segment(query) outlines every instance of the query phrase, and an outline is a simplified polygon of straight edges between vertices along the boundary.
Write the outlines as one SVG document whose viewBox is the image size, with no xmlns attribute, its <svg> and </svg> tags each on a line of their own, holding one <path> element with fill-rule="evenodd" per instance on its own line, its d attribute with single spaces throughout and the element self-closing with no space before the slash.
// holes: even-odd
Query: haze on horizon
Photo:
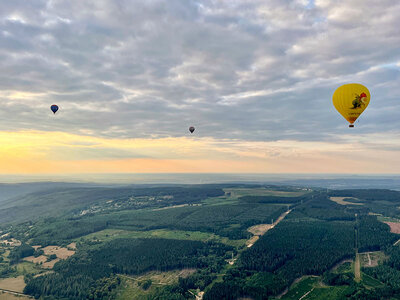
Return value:
<svg viewBox="0 0 400 300">
<path fill-rule="evenodd" d="M 0 7 L 0 174 L 137 173 L 285 173 L 400 174 L 400 106 L 398 88 L 400 84 L 400 3 L 388 0 L 329 1 L 325 0 L 266 1 L 91 1 L 77 2 L 43 0 L 39 1 L 2 1 Z M 371 93 L 371 102 L 354 129 L 347 128 L 347 123 L 335 110 L 332 104 L 332 94 L 339 85 L 356 81 L 368 87 Z M 58 104 L 61 110 L 54 116 L 49 109 L 51 104 Z M 193 136 L 187 131 L 191 124 L 197 128 Z"/>
</svg>

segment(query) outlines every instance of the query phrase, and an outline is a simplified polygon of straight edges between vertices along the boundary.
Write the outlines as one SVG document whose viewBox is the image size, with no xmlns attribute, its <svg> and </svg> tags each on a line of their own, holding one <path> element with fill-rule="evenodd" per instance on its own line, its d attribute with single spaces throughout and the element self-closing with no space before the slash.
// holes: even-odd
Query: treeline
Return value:
<svg viewBox="0 0 400 300">
<path fill-rule="evenodd" d="M 29 245 L 24 243 L 23 244 L 17 247 L 12 248 L 9 255 L 10 264 L 14 264 L 20 261 L 22 258 L 30 256 L 33 256 L 35 252 L 35 249 Z"/>
<path fill-rule="evenodd" d="M 233 239 L 249 238 L 250 233 L 246 231 L 249 226 L 262 223 L 271 223 L 272 219 L 276 220 L 281 214 L 287 210 L 286 206 L 262 204 L 255 203 L 253 204 L 233 204 L 210 206 L 191 206 L 155 211 L 137 211 L 131 210 L 94 215 L 63 219 L 47 219 L 37 223 L 29 232 L 28 238 L 32 239 L 35 244 L 47 245 L 57 243 L 61 245 L 64 241 L 82 236 L 108 228 L 134 230 L 175 229 L 179 230 L 200 231 L 210 232 Z"/>
<path fill-rule="evenodd" d="M 308 198 L 304 196 L 298 197 L 289 197 L 269 196 L 241 196 L 243 197 L 239 197 L 239 201 L 243 202 L 244 203 L 268 203 L 289 204 L 298 203 L 300 202 L 307 199 Z"/>
<path fill-rule="evenodd" d="M 152 270 L 166 271 L 174 269 L 187 268 L 209 268 L 217 272 L 225 264 L 224 257 L 227 251 L 233 251 L 232 247 L 218 243 L 180 240 L 154 239 L 116 239 L 99 247 L 98 249 L 92 250 L 75 255 L 68 259 L 55 264 L 54 269 L 55 273 L 29 279 L 23 292 L 36 297 L 43 296 L 51 296 L 72 299 L 85 299 L 97 291 L 104 291 L 104 284 L 108 281 L 101 280 L 116 274 L 138 274 Z M 95 290 L 90 288 L 96 286 Z"/>
</svg>

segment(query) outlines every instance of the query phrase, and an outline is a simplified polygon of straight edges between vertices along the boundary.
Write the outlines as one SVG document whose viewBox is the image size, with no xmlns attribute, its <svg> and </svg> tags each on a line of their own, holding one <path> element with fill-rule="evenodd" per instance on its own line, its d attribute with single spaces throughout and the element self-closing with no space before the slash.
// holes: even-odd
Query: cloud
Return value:
<svg viewBox="0 0 400 300">
<path fill-rule="evenodd" d="M 370 89 L 372 96 L 371 104 L 361 118 L 356 132 L 360 135 L 384 135 L 388 132 L 397 133 L 400 124 L 397 88 L 400 84 L 399 53 L 400 3 L 390 0 L 316 1 L 233 1 L 191 0 L 151 1 L 127 0 L 107 1 L 99 0 L 75 2 L 42 0 L 30 2 L 17 0 L 0 3 L 0 127 L 0 131 L 38 130 L 80 134 L 103 138 L 144 139 L 182 138 L 188 135 L 187 127 L 196 125 L 196 136 L 204 139 L 250 142 L 286 141 L 309 142 L 343 142 L 342 135 L 348 133 L 345 120 L 334 110 L 331 99 L 334 90 L 342 83 L 361 82 Z M 102 157 L 113 156 L 113 149 L 105 147 L 97 153 Z M 95 156 L 85 147 L 72 156 Z M 54 117 L 48 107 L 56 102 L 61 108 Z M 142 153 L 121 152 L 117 156 L 146 155 Z"/>
</svg>

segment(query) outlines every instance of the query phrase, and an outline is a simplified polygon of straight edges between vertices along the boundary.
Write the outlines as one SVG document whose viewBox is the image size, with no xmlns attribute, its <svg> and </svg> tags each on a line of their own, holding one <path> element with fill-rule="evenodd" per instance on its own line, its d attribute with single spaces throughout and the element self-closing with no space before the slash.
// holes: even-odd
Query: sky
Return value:
<svg viewBox="0 0 400 300">
<path fill-rule="evenodd" d="M 400 2 L 391 0 L 269 0 L 207 0 L 203 1 L 181 0 L 112 0 L 106 1 L 15 0 L 0 2 L 0 174 L 135 173 L 352 173 L 363 174 L 375 173 L 400 174 Z M 354 82 L 367 86 L 371 93 L 371 103 L 352 129 L 332 105 L 332 94 L 339 85 Z M 50 110 L 52 104 L 58 104 L 60 109 L 55 116 Z M 195 133 L 189 134 L 188 126 L 195 126 Z"/>
</svg>

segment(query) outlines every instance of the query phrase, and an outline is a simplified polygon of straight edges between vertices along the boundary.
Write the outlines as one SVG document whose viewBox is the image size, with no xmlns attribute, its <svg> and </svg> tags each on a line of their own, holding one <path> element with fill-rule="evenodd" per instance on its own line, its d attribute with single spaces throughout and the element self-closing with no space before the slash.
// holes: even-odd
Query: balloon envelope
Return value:
<svg viewBox="0 0 400 300">
<path fill-rule="evenodd" d="M 189 126 L 189 130 L 192 134 L 195 130 L 195 129 L 192 125 L 190 128 Z"/>
<path fill-rule="evenodd" d="M 366 108 L 370 101 L 370 93 L 368 89 L 364 86 L 360 84 L 353 83 L 343 85 L 336 89 L 333 95 L 333 103 L 338 112 L 351 124 L 350 127 L 354 127 L 352 125 Z"/>
<path fill-rule="evenodd" d="M 58 111 L 59 107 L 57 105 L 53 105 L 52 104 L 51 109 L 54 114 Z"/>
</svg>

